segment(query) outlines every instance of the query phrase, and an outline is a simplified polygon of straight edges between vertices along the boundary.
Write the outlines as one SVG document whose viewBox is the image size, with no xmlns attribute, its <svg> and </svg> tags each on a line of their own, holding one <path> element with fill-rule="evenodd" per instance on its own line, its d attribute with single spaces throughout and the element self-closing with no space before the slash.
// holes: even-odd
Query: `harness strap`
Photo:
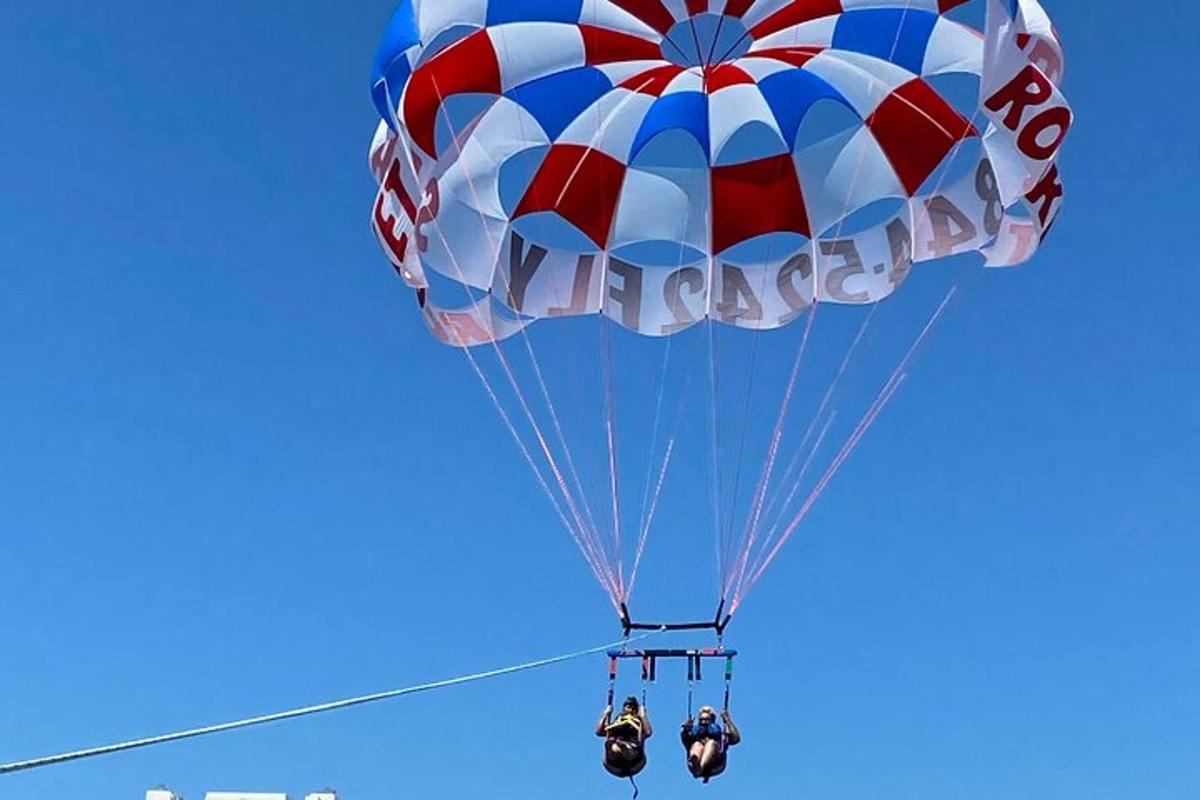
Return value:
<svg viewBox="0 0 1200 800">
<path fill-rule="evenodd" d="M 728 712 L 730 708 L 731 685 L 733 677 L 733 670 L 734 658 L 731 656 L 726 658 L 725 673 L 725 678 L 724 711 Z"/>
<path fill-rule="evenodd" d="M 687 673 L 688 689 L 687 693 L 688 715 L 689 720 L 693 718 L 693 702 L 695 675 L 695 663 L 693 658 L 689 655 L 687 661 Z"/>
</svg>

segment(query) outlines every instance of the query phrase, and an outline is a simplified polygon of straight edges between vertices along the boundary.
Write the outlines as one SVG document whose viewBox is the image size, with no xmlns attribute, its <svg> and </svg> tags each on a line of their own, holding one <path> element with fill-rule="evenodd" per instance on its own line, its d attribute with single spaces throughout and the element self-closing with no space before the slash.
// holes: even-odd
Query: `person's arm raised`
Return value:
<svg viewBox="0 0 1200 800">
<path fill-rule="evenodd" d="M 599 737 L 606 737 L 607 734 L 606 729 L 610 722 L 613 709 L 610 705 L 604 711 L 597 724 L 595 734 Z"/>
</svg>

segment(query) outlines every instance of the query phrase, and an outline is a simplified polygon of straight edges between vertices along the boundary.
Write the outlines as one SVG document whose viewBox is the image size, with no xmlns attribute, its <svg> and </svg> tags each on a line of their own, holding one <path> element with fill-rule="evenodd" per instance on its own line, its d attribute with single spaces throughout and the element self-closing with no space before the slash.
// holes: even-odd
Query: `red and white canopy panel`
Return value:
<svg viewBox="0 0 1200 800">
<path fill-rule="evenodd" d="M 396 270 L 417 291 L 433 333 L 449 344 L 473 345 L 506 338 L 538 318 L 602 313 L 642 335 L 667 336 L 708 318 L 748 329 L 785 326 L 814 302 L 875 303 L 894 293 L 916 263 L 976 251 L 997 267 L 1029 260 L 1054 222 L 1063 197 L 1055 158 L 1073 119 L 1060 90 L 1064 58 L 1054 30 L 1038 0 L 405 0 L 393 18 L 376 64 L 374 96 L 382 118 L 370 156 L 380 186 L 373 224 Z M 434 302 L 433 294 L 459 302 L 454 309 Z M 984 21 L 982 32 L 968 22 L 972 14 Z"/>
</svg>

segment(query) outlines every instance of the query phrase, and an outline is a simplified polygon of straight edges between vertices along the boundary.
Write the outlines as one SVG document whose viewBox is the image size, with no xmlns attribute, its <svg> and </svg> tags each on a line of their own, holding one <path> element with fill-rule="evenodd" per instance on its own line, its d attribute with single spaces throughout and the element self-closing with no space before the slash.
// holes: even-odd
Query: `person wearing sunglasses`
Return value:
<svg viewBox="0 0 1200 800">
<path fill-rule="evenodd" d="M 688 768 L 693 777 L 706 783 L 726 770 L 728 748 L 738 744 L 743 740 L 727 709 L 720 714 L 723 724 L 717 721 L 717 714 L 711 706 L 703 706 L 695 719 L 689 719 L 682 724 L 681 739 L 687 754 Z"/>
</svg>

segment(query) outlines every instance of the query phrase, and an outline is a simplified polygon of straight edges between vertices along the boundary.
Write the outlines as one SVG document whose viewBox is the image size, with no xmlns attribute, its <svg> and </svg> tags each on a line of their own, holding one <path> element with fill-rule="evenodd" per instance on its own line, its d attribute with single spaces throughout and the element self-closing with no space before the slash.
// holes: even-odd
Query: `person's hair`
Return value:
<svg viewBox="0 0 1200 800">
<path fill-rule="evenodd" d="M 714 708 L 710 706 L 704 706 L 700 708 L 699 713 L 700 715 L 709 714 L 716 715 L 716 712 Z"/>
<path fill-rule="evenodd" d="M 632 708 L 636 713 L 640 708 L 640 703 L 636 697 L 631 696 L 626 698 L 622 706 Z"/>
</svg>

